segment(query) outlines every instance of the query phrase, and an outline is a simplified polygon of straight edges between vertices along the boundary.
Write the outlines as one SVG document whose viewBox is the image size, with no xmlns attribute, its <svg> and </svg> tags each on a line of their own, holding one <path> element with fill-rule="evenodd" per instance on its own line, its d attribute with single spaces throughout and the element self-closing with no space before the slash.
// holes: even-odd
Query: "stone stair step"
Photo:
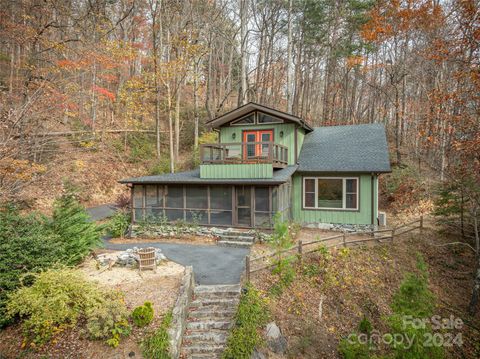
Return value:
<svg viewBox="0 0 480 359">
<path fill-rule="evenodd" d="M 219 344 L 218 345 L 212 344 L 206 344 L 202 345 L 196 345 L 186 346 L 182 349 L 184 353 L 199 354 L 205 354 L 216 353 L 220 354 L 224 349 L 224 346 Z"/>
<path fill-rule="evenodd" d="M 234 316 L 236 311 L 233 309 L 226 310 L 224 309 L 222 310 L 195 310 L 190 312 L 189 314 L 189 318 L 203 319 L 207 318 L 212 319 L 232 319 Z"/>
<path fill-rule="evenodd" d="M 248 242 L 253 243 L 254 241 L 254 237 L 247 236 L 243 236 L 223 235 L 221 237 L 220 235 L 220 240 L 233 241 L 244 242 Z"/>
<path fill-rule="evenodd" d="M 217 240 L 217 245 L 229 247 L 236 247 L 247 248 L 251 247 L 252 243 L 246 242 L 236 241 L 232 241 L 228 240 L 228 241 L 223 240 L 219 240 L 218 242 Z"/>
<path fill-rule="evenodd" d="M 201 343 L 206 343 L 225 344 L 227 340 L 228 336 L 228 331 L 221 331 L 209 330 L 207 331 L 193 331 L 188 333 L 184 336 L 183 340 L 186 344 L 194 342 L 198 344 Z"/>
<path fill-rule="evenodd" d="M 215 306 L 223 308 L 230 308 L 235 307 L 237 306 L 239 302 L 239 298 L 238 297 L 236 298 L 199 298 L 201 299 L 196 298 L 191 304 L 190 307 L 193 311 L 194 309 L 195 308 L 213 306 Z"/>
<path fill-rule="evenodd" d="M 186 328 L 189 330 L 213 330 L 211 329 L 220 330 L 226 330 L 230 329 L 233 325 L 233 321 L 225 321 L 207 320 L 204 320 L 200 321 L 189 321 L 187 324 Z"/>
<path fill-rule="evenodd" d="M 195 288 L 195 294 L 204 293 L 235 293 L 239 294 L 241 289 L 241 286 L 237 284 L 238 285 L 232 285 L 227 284 L 223 285 L 197 285 Z"/>
<path fill-rule="evenodd" d="M 221 353 L 206 353 L 204 354 L 186 354 L 181 358 L 185 357 L 187 359 L 219 359 L 223 356 L 222 355 Z"/>
</svg>

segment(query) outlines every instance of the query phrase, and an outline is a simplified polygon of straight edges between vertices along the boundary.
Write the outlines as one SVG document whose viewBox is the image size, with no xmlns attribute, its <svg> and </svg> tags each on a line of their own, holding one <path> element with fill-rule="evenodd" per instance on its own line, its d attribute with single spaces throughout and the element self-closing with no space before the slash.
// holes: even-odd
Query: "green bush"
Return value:
<svg viewBox="0 0 480 359">
<path fill-rule="evenodd" d="M 98 304 L 85 310 L 86 323 L 86 327 L 88 335 L 91 339 L 104 339 L 107 344 L 113 347 L 117 347 L 119 344 L 122 336 L 127 336 L 131 333 L 131 328 L 128 322 L 128 312 L 124 302 L 123 295 L 117 292 L 109 292 L 104 296 L 103 300 L 97 303 Z"/>
<path fill-rule="evenodd" d="M 133 134 L 128 134 L 127 141 L 130 151 L 129 162 L 136 162 L 144 160 L 149 160 L 155 156 L 155 138 L 147 134 L 139 133 Z"/>
<path fill-rule="evenodd" d="M 292 263 L 296 259 L 293 255 L 276 261 L 271 274 L 277 275 L 278 278 L 276 282 L 270 289 L 270 293 L 276 296 L 281 295 L 284 289 L 289 287 L 295 279 L 296 273 Z"/>
<path fill-rule="evenodd" d="M 163 174 L 171 172 L 170 171 L 170 161 L 168 157 L 164 156 L 150 168 L 149 173 L 151 175 L 159 175 Z"/>
<path fill-rule="evenodd" d="M 360 322 L 358 326 L 358 328 L 359 332 L 364 333 L 370 335 L 373 329 L 373 327 L 369 319 L 365 316 L 364 316 Z"/>
<path fill-rule="evenodd" d="M 110 218 L 106 226 L 108 233 L 114 237 L 119 237 L 123 238 L 130 224 L 130 215 L 124 211 L 119 210 L 115 214 L 115 215 Z"/>
<path fill-rule="evenodd" d="M 75 264 L 82 260 L 95 246 L 101 243 L 100 238 L 101 228 L 90 222 L 87 214 L 70 191 L 55 202 L 53 219 L 37 213 L 25 215 L 20 214 L 18 210 L 11 206 L 0 208 L 0 328 L 9 322 L 5 310 L 8 294 L 15 290 L 19 285 L 21 276 L 30 272 L 37 272 L 43 269 L 48 268 L 57 263 L 69 264 Z M 24 278 L 24 284 L 30 284 L 28 278 Z"/>
<path fill-rule="evenodd" d="M 164 317 L 160 326 L 157 330 L 146 337 L 141 343 L 142 353 L 145 358 L 166 359 L 170 359 L 169 348 L 169 339 L 168 330 L 171 324 L 173 317 L 172 313 L 170 310 Z"/>
<path fill-rule="evenodd" d="M 343 358 L 348 359 L 370 359 L 371 357 L 369 348 L 367 344 L 364 344 L 359 341 L 356 335 L 352 335 L 347 339 L 343 339 L 340 341 L 338 350 L 342 354 Z"/>
<path fill-rule="evenodd" d="M 50 226 L 54 234 L 58 237 L 59 243 L 63 248 L 64 255 L 60 262 L 70 265 L 78 264 L 87 255 L 91 252 L 92 248 L 101 245 L 101 236 L 103 228 L 93 223 L 85 209 L 78 201 L 75 193 L 68 191 L 54 202 L 53 214 Z"/>
<path fill-rule="evenodd" d="M 100 305 L 103 301 L 103 294 L 94 283 L 86 281 L 78 271 L 71 269 L 58 267 L 33 275 L 36 281 L 29 287 L 22 287 L 9 295 L 9 300 L 7 304 L 7 317 L 11 318 L 17 316 L 23 319 L 24 334 L 27 340 L 40 345 L 46 343 L 57 333 L 69 326 L 75 325 L 80 315 L 88 309 Z"/>
<path fill-rule="evenodd" d="M 245 359 L 250 358 L 255 348 L 261 344 L 262 340 L 257 331 L 266 324 L 270 316 L 266 299 L 261 296 L 260 292 L 251 285 L 247 285 L 246 291 L 242 294 L 235 318 L 235 325 L 227 341 L 227 347 L 222 356 L 223 359 Z"/>
<path fill-rule="evenodd" d="M 134 323 L 139 327 L 144 327 L 151 323 L 153 319 L 154 315 L 154 311 L 152 305 L 152 303 L 147 301 L 141 306 L 135 308 L 132 313 L 132 318 Z"/>
<path fill-rule="evenodd" d="M 405 316 L 410 316 L 417 319 L 430 318 L 433 314 L 435 298 L 433 294 L 428 288 L 428 274 L 427 267 L 421 255 L 418 255 L 417 262 L 417 273 L 407 273 L 399 288 L 393 298 L 392 306 L 393 314 L 387 319 L 393 333 L 398 333 L 405 337 L 407 336 L 413 339 L 411 347 L 405 347 L 406 343 L 402 343 L 392 344 L 395 358 L 408 359 L 421 359 L 426 358 L 439 359 L 444 357 L 443 347 L 431 346 L 424 346 L 424 340 L 427 335 L 431 335 L 431 327 L 428 323 L 423 327 L 407 325 L 404 322 Z"/>
</svg>

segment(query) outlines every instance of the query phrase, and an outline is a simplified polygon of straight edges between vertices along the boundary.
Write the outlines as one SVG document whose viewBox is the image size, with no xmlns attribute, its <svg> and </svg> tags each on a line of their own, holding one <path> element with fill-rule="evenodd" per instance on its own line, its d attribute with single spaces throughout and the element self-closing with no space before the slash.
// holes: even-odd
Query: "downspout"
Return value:
<svg viewBox="0 0 480 359">
<path fill-rule="evenodd" d="M 375 209 L 374 192 L 374 175 L 375 175 L 372 171 L 371 176 L 371 223 L 374 227 L 375 225 L 375 212 L 374 207 Z"/>
<path fill-rule="evenodd" d="M 134 188 L 133 184 L 127 184 L 127 186 L 130 190 L 130 204 L 131 218 L 131 222 L 128 231 L 128 236 L 131 237 L 132 235 L 133 229 L 133 225 L 135 222 L 134 202 Z"/>
</svg>

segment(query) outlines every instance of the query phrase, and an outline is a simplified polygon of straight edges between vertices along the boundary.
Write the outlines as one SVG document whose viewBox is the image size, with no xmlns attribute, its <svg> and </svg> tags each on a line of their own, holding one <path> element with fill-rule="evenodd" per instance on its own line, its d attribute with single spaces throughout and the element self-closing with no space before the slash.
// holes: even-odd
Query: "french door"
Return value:
<svg viewBox="0 0 480 359">
<path fill-rule="evenodd" d="M 253 130 L 251 131 L 244 131 L 243 135 L 244 149 L 244 159 L 255 158 L 265 158 L 269 157 L 269 152 L 271 147 L 269 143 L 273 141 L 273 130 Z"/>
</svg>

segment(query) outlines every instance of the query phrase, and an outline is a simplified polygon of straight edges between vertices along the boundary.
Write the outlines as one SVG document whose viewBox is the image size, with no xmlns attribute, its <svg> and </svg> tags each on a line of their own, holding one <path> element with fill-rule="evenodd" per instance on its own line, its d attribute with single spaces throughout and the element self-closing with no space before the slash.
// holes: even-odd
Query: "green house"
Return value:
<svg viewBox="0 0 480 359">
<path fill-rule="evenodd" d="M 371 124 L 319 127 L 313 128 L 296 116 L 254 103 L 248 103 L 209 122 L 208 126 L 219 133 L 219 143 L 205 144 L 200 147 L 201 166 L 194 171 L 125 179 L 119 182 L 130 185 L 132 193 L 133 222 L 148 219 L 174 221 L 183 220 L 211 226 L 271 228 L 273 215 L 279 211 L 284 219 L 289 219 L 306 226 L 339 226 L 368 227 L 378 225 L 378 178 L 381 173 L 391 172 L 385 130 L 382 124 Z"/>
</svg>

